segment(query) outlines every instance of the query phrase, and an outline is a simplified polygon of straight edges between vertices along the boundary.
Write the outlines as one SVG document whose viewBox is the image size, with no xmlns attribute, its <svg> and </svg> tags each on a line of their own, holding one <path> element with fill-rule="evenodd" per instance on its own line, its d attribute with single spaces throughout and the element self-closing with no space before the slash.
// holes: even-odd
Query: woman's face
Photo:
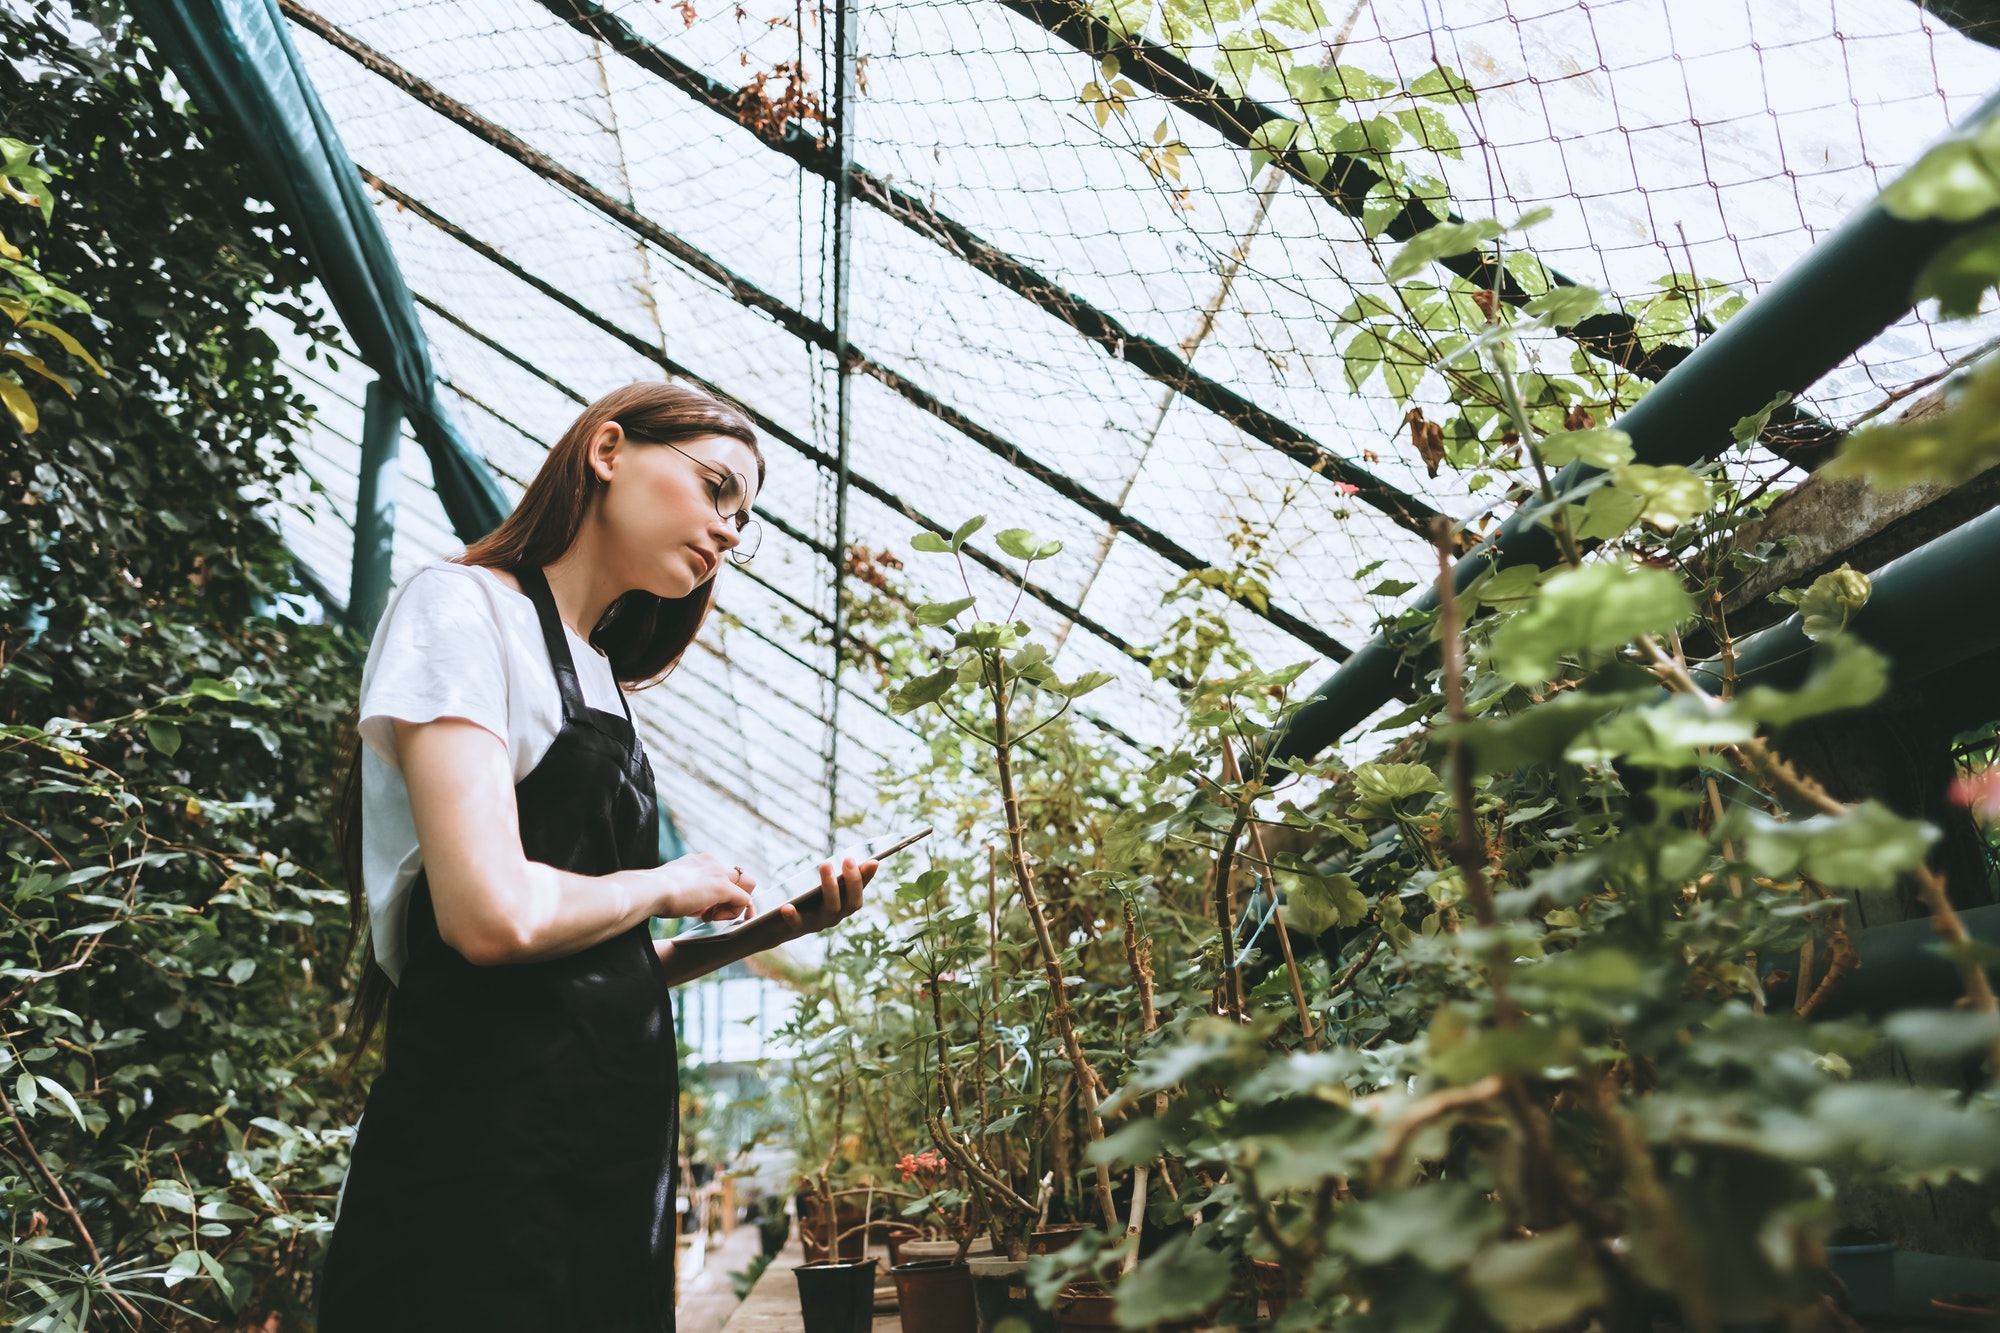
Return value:
<svg viewBox="0 0 2000 1333">
<path fill-rule="evenodd" d="M 670 600 L 684 597 L 713 577 L 739 537 L 734 517 L 718 514 L 716 497 L 731 471 L 742 477 L 747 492 L 737 506 L 747 510 L 756 499 L 757 461 L 749 446 L 732 437 L 716 435 L 680 441 L 671 446 L 631 441 L 616 423 L 607 423 L 593 441 L 592 466 L 607 485 L 597 514 L 606 540 L 605 555 L 623 584 Z"/>
</svg>

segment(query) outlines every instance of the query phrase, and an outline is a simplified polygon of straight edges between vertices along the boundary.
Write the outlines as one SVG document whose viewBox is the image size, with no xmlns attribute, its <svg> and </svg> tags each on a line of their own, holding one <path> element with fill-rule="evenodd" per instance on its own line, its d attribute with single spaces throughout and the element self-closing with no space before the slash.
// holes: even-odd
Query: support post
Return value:
<svg viewBox="0 0 2000 1333">
<path fill-rule="evenodd" d="M 398 460 L 405 409 L 400 394 L 379 379 L 368 384 L 365 397 L 363 438 L 358 480 L 348 612 L 349 623 L 362 634 L 371 636 L 385 607 L 391 583 L 396 491 L 400 475 Z"/>
<path fill-rule="evenodd" d="M 847 624 L 844 590 L 848 541 L 848 507 L 850 484 L 851 360 L 849 343 L 853 147 L 851 132 L 855 81 L 855 31 L 857 23 L 851 0 L 835 0 L 833 33 L 832 126 L 839 162 L 834 182 L 833 289 L 832 347 L 836 362 L 835 522 L 831 556 L 832 628 L 831 694 L 828 712 L 827 772 L 828 851 L 837 845 L 838 811 L 840 681 Z"/>
</svg>

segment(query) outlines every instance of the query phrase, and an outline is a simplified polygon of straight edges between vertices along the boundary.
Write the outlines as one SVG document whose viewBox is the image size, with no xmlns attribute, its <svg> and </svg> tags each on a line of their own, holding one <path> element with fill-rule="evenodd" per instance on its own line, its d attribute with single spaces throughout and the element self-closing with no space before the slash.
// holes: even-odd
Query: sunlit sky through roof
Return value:
<svg viewBox="0 0 2000 1333">
<path fill-rule="evenodd" d="M 1467 217 L 1553 210 L 1526 240 L 1552 268 L 1638 304 L 1676 271 L 1755 294 L 2000 83 L 2000 52 L 1973 43 L 1907 0 L 1325 0 L 1340 63 L 1406 82 L 1441 62 L 1465 74 L 1478 100 L 1442 111 L 1466 152 L 1426 159 Z M 1140 333 L 1189 355 L 1196 369 L 1402 491 L 1457 517 L 1498 502 L 1448 468 L 1432 480 L 1398 433 L 1403 410 L 1377 376 L 1354 392 L 1343 370 L 1344 312 L 1362 294 L 1388 295 L 1377 246 L 1302 183 L 1252 174 L 1247 156 L 1183 112 L 1139 95 L 1104 127 L 1077 100 L 1096 63 L 995 0 L 860 0 L 865 89 L 855 112 L 855 160 Z M 855 207 L 853 344 L 867 356 L 1208 560 L 1224 564 L 1242 522 L 1268 534 L 1274 603 L 1353 647 L 1399 599 L 1366 593 L 1383 578 L 1421 579 L 1430 554 L 1415 536 L 1215 413 L 1164 388 L 881 211 Z M 525 0 L 313 1 L 318 14 L 811 319 L 828 319 L 830 189 L 754 136 Z M 369 171 L 828 453 L 835 435 L 829 358 L 297 25 L 292 36 L 354 159 Z M 827 648 L 813 612 L 831 611 L 827 560 L 799 541 L 769 530 L 751 576 L 723 571 L 720 620 L 670 681 L 634 700 L 665 796 L 690 843 L 764 872 L 827 845 Z M 424 315 L 450 406 L 511 497 L 585 400 L 659 368 L 412 213 L 384 199 L 379 212 Z M 1177 568 L 997 456 L 872 378 L 853 385 L 854 472 L 947 526 L 983 512 L 1067 543 L 1037 578 L 1127 643 L 1157 640 Z M 365 367 L 307 359 L 289 342 L 287 356 L 319 413 L 284 534 L 328 587 L 346 589 Z M 816 70 L 822 38 L 809 15 L 773 0 L 620 1 L 606 6 L 652 42 L 732 87 L 799 57 Z M 1903 321 L 1816 386 L 1803 405 L 1842 424 L 1994 336 L 1990 318 L 1945 327 L 1917 314 Z M 905 761 L 917 739 L 863 673 L 846 672 L 839 809 L 873 811 L 873 770 Z M 1079 628 L 1065 635 L 1063 669 L 1119 672 L 1090 702 L 1105 721 L 1145 742 L 1168 735 L 1173 699 L 1102 637 Z M 458 551 L 415 445 L 405 444 L 397 513 L 395 575 Z M 767 508 L 822 544 L 833 534 L 831 478 L 784 445 L 772 442 Z M 906 556 L 914 523 L 874 498 L 853 496 L 852 540 Z M 1267 620 L 1231 611 L 1246 644 L 1266 666 L 1313 658 L 1312 681 L 1331 664 Z M 1177 182 L 1157 178 L 1141 157 L 1159 123 L 1188 148 Z M 914 591 L 948 592 L 943 564 L 911 561 Z M 1060 630 L 1060 615 L 1024 600 L 1030 623 Z M 1571 347 L 1551 338 L 1540 354 L 1565 368 Z M 1000 598 L 999 581 L 975 568 L 974 590 Z M 1426 382 L 1414 402 L 1441 407 L 1443 389 Z"/>
</svg>

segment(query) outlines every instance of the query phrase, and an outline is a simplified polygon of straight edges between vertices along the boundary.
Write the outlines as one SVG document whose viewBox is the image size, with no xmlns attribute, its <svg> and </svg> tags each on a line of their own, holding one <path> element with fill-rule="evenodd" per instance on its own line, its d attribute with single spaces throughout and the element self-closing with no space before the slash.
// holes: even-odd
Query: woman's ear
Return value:
<svg viewBox="0 0 2000 1333">
<path fill-rule="evenodd" d="M 607 421 L 598 427 L 591 438 L 588 454 L 589 465 L 600 481 L 608 483 L 612 478 L 617 457 L 625 440 L 622 428 L 616 421 Z"/>
</svg>

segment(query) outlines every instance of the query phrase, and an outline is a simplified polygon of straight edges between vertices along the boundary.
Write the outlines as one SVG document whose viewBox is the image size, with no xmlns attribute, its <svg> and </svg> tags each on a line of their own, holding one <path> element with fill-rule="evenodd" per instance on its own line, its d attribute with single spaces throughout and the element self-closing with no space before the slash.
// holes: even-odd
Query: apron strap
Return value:
<svg viewBox="0 0 2000 1333">
<path fill-rule="evenodd" d="M 526 565 L 511 571 L 535 605 L 558 686 L 565 720 L 582 720 L 587 716 L 587 710 L 564 627 L 559 615 L 550 586 L 543 571 L 537 566 Z"/>
</svg>

